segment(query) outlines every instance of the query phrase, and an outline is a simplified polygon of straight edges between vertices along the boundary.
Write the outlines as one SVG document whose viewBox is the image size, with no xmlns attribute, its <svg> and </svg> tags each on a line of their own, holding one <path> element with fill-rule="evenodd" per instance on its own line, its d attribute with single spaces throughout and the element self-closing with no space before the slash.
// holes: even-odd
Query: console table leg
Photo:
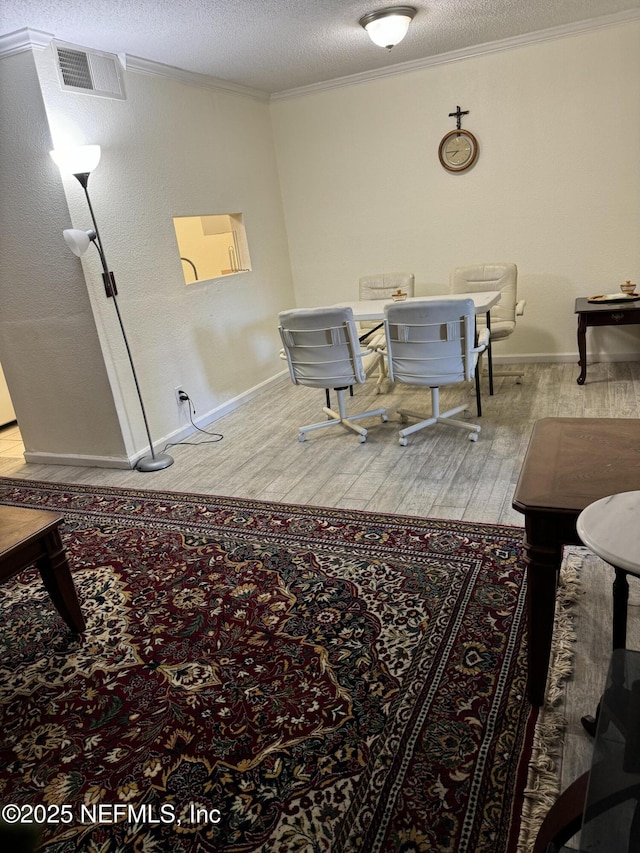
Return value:
<svg viewBox="0 0 640 853">
<path fill-rule="evenodd" d="M 585 314 L 578 314 L 578 323 L 577 340 L 579 355 L 579 365 L 581 369 L 580 375 L 577 379 L 577 384 L 581 385 L 585 384 L 587 368 L 586 341 L 587 318 Z"/>
</svg>

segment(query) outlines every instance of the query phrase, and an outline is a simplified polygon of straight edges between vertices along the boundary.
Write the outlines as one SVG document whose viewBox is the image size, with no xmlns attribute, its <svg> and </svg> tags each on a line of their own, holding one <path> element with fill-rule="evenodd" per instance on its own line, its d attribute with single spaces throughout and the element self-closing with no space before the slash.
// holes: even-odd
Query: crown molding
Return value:
<svg viewBox="0 0 640 853">
<path fill-rule="evenodd" d="M 224 92 L 247 96 L 260 101 L 275 101 L 294 98 L 385 78 L 498 52 L 541 43 L 640 20 L 640 8 L 512 37 L 382 68 L 329 80 L 271 94 L 261 90 L 127 54 L 117 54 L 126 70 L 169 78 L 188 84 Z M 0 36 L 0 58 L 17 54 L 32 49 L 47 49 L 55 35 L 42 31 L 28 28 Z"/>
<path fill-rule="evenodd" d="M 537 31 L 518 36 L 477 45 L 417 60 L 413 60 L 379 69 L 346 76 L 306 86 L 274 93 L 270 97 L 271 101 L 284 100 L 395 76 L 431 67 L 453 63 L 476 57 L 568 37 L 592 31 L 633 22 L 640 21 L 640 9 L 633 9 L 627 11 Z"/>
<path fill-rule="evenodd" d="M 269 101 L 269 94 L 263 91 L 206 75 L 188 71 L 161 63 L 126 54 L 118 54 L 122 66 L 129 71 L 159 76 L 176 80 L 188 84 L 225 92 L 247 96 L 258 100 Z M 56 35 L 33 29 L 25 28 L 0 37 L 0 58 L 17 54 L 32 49 L 46 49 Z M 78 45 L 90 52 L 91 47 Z"/>
<path fill-rule="evenodd" d="M 28 28 L 24 28 L 8 34 L 0 36 L 0 58 L 17 54 L 32 49 L 43 49 L 47 48 L 55 35 L 46 32 Z"/>
<path fill-rule="evenodd" d="M 170 78 L 188 84 L 250 97 L 259 100 L 268 101 L 270 96 L 267 92 L 203 74 L 188 71 L 154 61 L 122 53 L 121 59 L 126 69 L 131 71 Z"/>
</svg>

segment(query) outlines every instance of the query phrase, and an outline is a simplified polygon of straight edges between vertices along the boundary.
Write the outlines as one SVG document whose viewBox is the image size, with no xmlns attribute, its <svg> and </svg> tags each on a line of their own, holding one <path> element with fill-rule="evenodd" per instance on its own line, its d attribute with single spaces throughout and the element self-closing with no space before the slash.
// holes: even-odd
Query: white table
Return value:
<svg viewBox="0 0 640 853">
<path fill-rule="evenodd" d="M 612 495 L 598 500 L 587 506 L 577 518 L 576 527 L 579 538 L 588 548 L 614 568 L 612 644 L 614 651 L 626 648 L 628 597 L 627 573 L 640 577 L 640 527 L 637 522 L 640 509 L 640 491 L 631 491 Z M 588 715 L 581 718 L 582 725 L 590 735 L 595 736 L 602 703 L 599 704 L 595 717 Z"/>
<path fill-rule="evenodd" d="M 640 491 L 631 491 L 609 496 L 596 501 L 585 508 L 577 518 L 576 529 L 581 541 L 591 550 L 614 568 L 616 576 L 613 587 L 613 648 L 624 648 L 626 644 L 626 635 L 628 591 L 627 573 L 640 577 Z"/>
<path fill-rule="evenodd" d="M 487 326 L 490 332 L 490 309 L 498 303 L 501 297 L 501 291 L 488 291 L 484 292 L 476 292 L 410 297 L 402 302 L 440 301 L 444 299 L 459 300 L 471 299 L 473 301 L 476 315 L 485 314 Z M 372 320 L 378 320 L 382 323 L 384 319 L 384 310 L 386 305 L 393 304 L 394 300 L 390 299 L 382 299 L 378 300 L 369 300 L 347 301 L 336 303 L 341 307 L 351 307 L 355 321 Z M 487 352 L 487 356 L 489 380 L 489 389 L 491 396 L 493 393 L 493 373 L 491 343 L 490 337 Z"/>
</svg>

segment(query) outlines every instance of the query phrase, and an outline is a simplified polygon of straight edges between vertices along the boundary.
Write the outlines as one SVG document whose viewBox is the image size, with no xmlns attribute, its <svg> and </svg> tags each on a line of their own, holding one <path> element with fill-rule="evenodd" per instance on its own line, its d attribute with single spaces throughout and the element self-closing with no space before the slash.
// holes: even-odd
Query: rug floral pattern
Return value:
<svg viewBox="0 0 640 853">
<path fill-rule="evenodd" d="M 40 827 L 46 853 L 146 851 L 270 851 L 286 853 L 325 851 L 507 851 L 516 827 L 532 714 L 525 697 L 524 600 L 521 530 L 179 494 L 108 490 L 0 479 L 0 502 L 64 511 L 63 534 L 88 629 L 80 639 L 69 635 L 32 568 L 0 588 L 0 608 L 5 631 L 0 642 L 0 702 L 2 709 L 0 796 L 1 803 L 40 804 L 48 817 L 67 803 L 72 813 Z"/>
</svg>

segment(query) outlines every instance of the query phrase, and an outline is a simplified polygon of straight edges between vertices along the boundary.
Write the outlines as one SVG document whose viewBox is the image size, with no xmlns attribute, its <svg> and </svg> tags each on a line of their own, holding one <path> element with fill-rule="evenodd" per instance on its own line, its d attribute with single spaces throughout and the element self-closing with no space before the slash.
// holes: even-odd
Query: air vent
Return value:
<svg viewBox="0 0 640 853">
<path fill-rule="evenodd" d="M 64 90 L 112 98 L 125 99 L 121 76 L 118 57 L 114 54 L 89 49 L 54 41 L 54 49 L 56 53 L 58 73 L 61 87 Z"/>
</svg>

